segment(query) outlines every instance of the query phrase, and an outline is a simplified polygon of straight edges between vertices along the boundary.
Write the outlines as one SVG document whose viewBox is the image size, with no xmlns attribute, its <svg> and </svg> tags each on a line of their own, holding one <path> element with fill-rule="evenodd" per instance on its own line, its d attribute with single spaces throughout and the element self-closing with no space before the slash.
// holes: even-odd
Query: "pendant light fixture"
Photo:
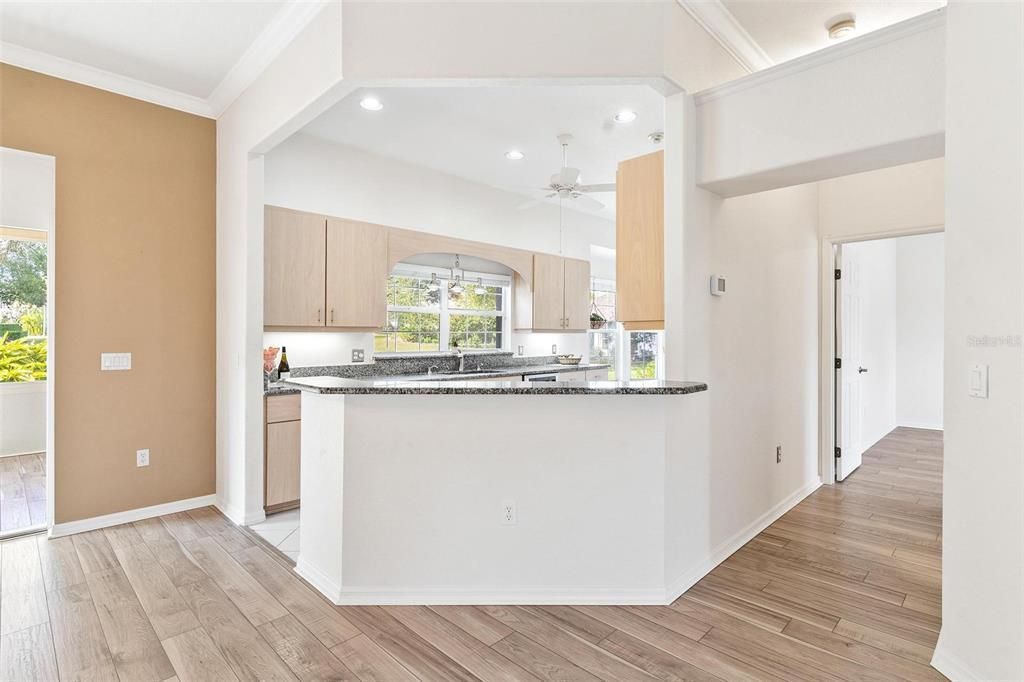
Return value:
<svg viewBox="0 0 1024 682">
<path fill-rule="evenodd" d="M 440 290 L 440 283 L 436 273 L 432 273 L 430 281 L 427 286 L 427 289 L 432 292 Z"/>
<path fill-rule="evenodd" d="M 457 294 L 461 294 L 465 291 L 462 274 L 458 272 L 460 265 L 459 255 L 456 253 L 454 268 L 451 269 L 451 278 L 453 283 L 450 287 L 450 292 Z"/>
<path fill-rule="evenodd" d="M 477 283 L 474 289 L 474 292 L 479 295 L 483 295 L 487 293 L 487 290 L 482 281 L 482 277 L 477 277 Z"/>
</svg>

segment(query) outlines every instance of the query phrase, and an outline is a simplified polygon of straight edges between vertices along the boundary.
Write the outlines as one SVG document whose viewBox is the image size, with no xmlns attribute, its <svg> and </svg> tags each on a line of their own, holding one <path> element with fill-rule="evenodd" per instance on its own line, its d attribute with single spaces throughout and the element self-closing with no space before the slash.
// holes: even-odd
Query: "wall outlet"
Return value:
<svg viewBox="0 0 1024 682">
<path fill-rule="evenodd" d="M 781 463 L 782 459 L 782 446 L 778 445 L 776 449 L 776 463 Z"/>
<path fill-rule="evenodd" d="M 351 358 L 352 363 L 361 363 L 365 361 L 365 354 L 364 349 L 360 348 L 358 349 L 352 349 Z"/>
<path fill-rule="evenodd" d="M 518 345 L 517 352 L 518 356 L 523 356 L 524 354 L 524 346 L 522 345 Z"/>
<path fill-rule="evenodd" d="M 149 449 L 142 449 L 137 451 L 136 455 L 137 467 L 148 467 L 150 464 L 150 453 Z"/>
<path fill-rule="evenodd" d="M 131 353 L 101 353 L 101 371 L 127 371 L 132 369 L 132 357 Z"/>
<path fill-rule="evenodd" d="M 552 344 L 551 351 L 551 352 L 553 355 L 557 355 L 558 352 L 557 348 L 557 344 Z"/>
<path fill-rule="evenodd" d="M 516 505 L 513 500 L 506 500 L 502 502 L 501 511 L 501 525 L 516 525 L 517 521 L 517 514 Z"/>
</svg>

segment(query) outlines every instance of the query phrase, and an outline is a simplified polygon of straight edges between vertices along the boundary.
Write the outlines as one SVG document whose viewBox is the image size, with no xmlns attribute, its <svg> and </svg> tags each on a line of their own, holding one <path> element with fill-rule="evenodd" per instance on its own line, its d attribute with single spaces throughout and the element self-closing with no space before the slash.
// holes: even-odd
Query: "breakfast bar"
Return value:
<svg viewBox="0 0 1024 682">
<path fill-rule="evenodd" d="M 706 556 L 706 523 L 689 528 L 680 522 L 707 516 L 707 473 L 693 468 L 706 457 L 688 456 L 707 446 L 693 436 L 707 417 L 707 385 L 698 382 L 644 381 L 421 381 L 323 376 L 292 379 L 288 384 L 302 390 L 300 547 L 296 571 L 335 604 L 601 603 L 610 604 L 667 603 L 677 588 L 699 572 L 698 559 Z"/>
</svg>

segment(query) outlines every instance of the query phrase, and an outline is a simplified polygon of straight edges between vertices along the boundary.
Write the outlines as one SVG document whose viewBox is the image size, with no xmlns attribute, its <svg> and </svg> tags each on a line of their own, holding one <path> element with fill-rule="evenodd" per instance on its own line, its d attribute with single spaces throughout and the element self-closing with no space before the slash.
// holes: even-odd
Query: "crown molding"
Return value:
<svg viewBox="0 0 1024 682">
<path fill-rule="evenodd" d="M 929 30 L 944 29 L 946 9 L 943 7 L 865 34 L 772 67 L 693 94 L 696 107 L 726 96 L 751 88 L 761 86 L 774 80 L 827 64 L 879 46 L 900 40 Z"/>
<path fill-rule="evenodd" d="M 158 86 L 10 43 L 0 42 L 0 62 L 66 80 L 170 108 L 205 117 L 212 118 L 213 114 L 207 101 L 201 98 Z"/>
<path fill-rule="evenodd" d="M 166 88 L 10 43 L 0 42 L 0 62 L 166 107 L 209 118 L 218 118 L 241 93 L 245 91 L 329 2 L 322 1 L 289 0 L 276 14 L 206 99 Z"/>
<path fill-rule="evenodd" d="M 329 2 L 319 1 L 314 2 L 298 1 L 287 2 L 270 21 L 212 92 L 206 101 L 214 116 L 219 117 L 259 76 L 313 19 Z"/>
<path fill-rule="evenodd" d="M 751 73 L 773 66 L 774 62 L 755 40 L 750 35 L 720 0 L 677 0 L 678 4 L 744 68 Z"/>
</svg>

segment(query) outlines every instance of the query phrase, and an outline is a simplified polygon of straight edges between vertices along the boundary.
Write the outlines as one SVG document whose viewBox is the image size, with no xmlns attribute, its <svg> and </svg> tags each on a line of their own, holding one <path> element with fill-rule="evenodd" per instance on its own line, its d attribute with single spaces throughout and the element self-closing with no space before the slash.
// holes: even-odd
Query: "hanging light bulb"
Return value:
<svg viewBox="0 0 1024 682">
<path fill-rule="evenodd" d="M 474 292 L 479 295 L 487 294 L 487 290 L 482 281 L 482 277 L 477 277 L 477 283 L 474 289 Z"/>
<path fill-rule="evenodd" d="M 431 279 L 426 288 L 430 291 L 439 291 L 440 285 L 436 272 L 431 274 Z"/>
</svg>

